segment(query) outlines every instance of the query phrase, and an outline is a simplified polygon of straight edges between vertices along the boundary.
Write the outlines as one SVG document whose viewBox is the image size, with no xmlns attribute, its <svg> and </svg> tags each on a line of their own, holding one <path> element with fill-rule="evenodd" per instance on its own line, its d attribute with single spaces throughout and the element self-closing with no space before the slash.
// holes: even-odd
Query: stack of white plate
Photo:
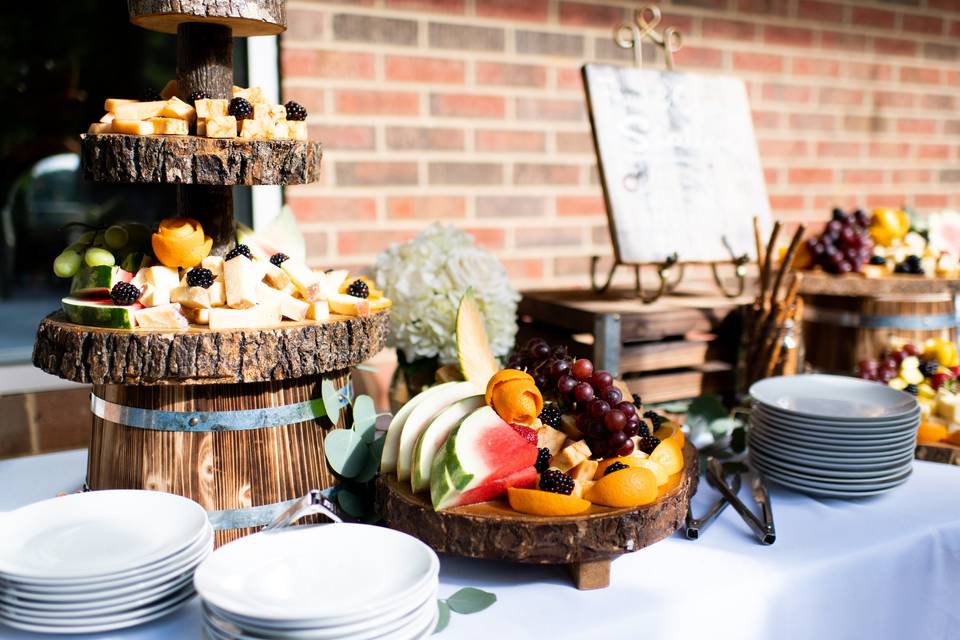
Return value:
<svg viewBox="0 0 960 640">
<path fill-rule="evenodd" d="M 904 483 L 912 471 L 916 434 L 920 419 L 920 409 L 913 395 L 876 383 L 849 377 L 822 375 L 802 375 L 770 378 L 755 383 L 749 391 L 754 401 L 748 438 L 751 464 L 766 477 L 784 486 L 813 495 L 854 498 L 880 494 Z"/>
<path fill-rule="evenodd" d="M 0 622 L 27 631 L 62 634 L 97 633 L 138 625 L 164 616 L 188 601 L 195 593 L 191 580 L 195 569 L 213 550 L 213 533 L 203 507 L 183 497 L 152 491 L 97 491 L 59 497 L 37 503 L 0 515 Z"/>
<path fill-rule="evenodd" d="M 221 547 L 198 568 L 194 584 L 203 601 L 206 637 L 218 640 L 249 639 L 363 639 L 388 638 L 397 640 L 425 638 L 432 634 L 438 619 L 437 597 L 439 562 L 436 554 L 419 540 L 394 530 L 366 525 L 340 523 L 297 527 L 252 535 Z"/>
</svg>

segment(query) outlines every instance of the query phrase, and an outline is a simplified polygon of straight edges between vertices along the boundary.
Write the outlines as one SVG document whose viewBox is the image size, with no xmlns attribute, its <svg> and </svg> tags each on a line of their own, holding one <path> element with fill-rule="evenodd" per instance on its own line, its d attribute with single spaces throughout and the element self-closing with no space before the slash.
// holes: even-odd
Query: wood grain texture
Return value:
<svg viewBox="0 0 960 640">
<path fill-rule="evenodd" d="M 236 226 L 233 214 L 233 201 L 232 186 L 185 185 L 177 185 L 177 207 L 178 215 L 194 218 L 201 224 L 205 233 L 213 239 L 211 255 L 224 255 L 236 245 Z"/>
<path fill-rule="evenodd" d="M 242 431 L 220 432 L 167 432 L 130 427 L 93 416 L 92 435 L 89 449 L 87 482 L 91 489 L 142 489 L 166 491 L 191 498 L 210 511 L 265 505 L 297 498 L 316 488 L 323 489 L 336 484 L 336 478 L 326 464 L 323 446 L 325 434 L 332 428 L 343 428 L 347 419 L 345 411 L 335 426 L 326 418 L 294 424 Z M 244 384 L 142 386 L 96 385 L 93 393 L 106 400 L 126 406 L 173 411 L 224 411 L 282 406 L 320 397 L 320 376 L 309 376 L 292 380 Z M 254 529 L 236 529 L 215 534 L 218 545 L 251 533 Z M 349 372 L 345 370 L 324 375 L 338 388 L 348 384 Z"/>
<path fill-rule="evenodd" d="M 225 185 L 279 185 L 311 183 L 319 179 L 322 154 L 322 145 L 316 141 L 220 139 L 191 136 L 139 136 L 120 134 L 87 134 L 81 136 L 81 161 L 86 179 L 103 182 Z"/>
<path fill-rule="evenodd" d="M 194 91 L 200 90 L 205 91 L 210 98 L 228 99 L 232 98 L 233 75 L 233 45 L 230 28 L 218 24 L 184 23 L 177 27 L 177 93 L 181 99 L 187 100 Z"/>
<path fill-rule="evenodd" d="M 670 535 L 683 525 L 690 497 L 695 493 L 698 480 L 698 456 L 696 448 L 688 442 L 684 448 L 685 470 L 674 477 L 674 485 L 653 504 L 635 509 L 613 509 L 595 505 L 584 515 L 561 517 L 530 516 L 513 511 L 503 500 L 459 507 L 439 512 L 434 510 L 426 494 L 411 494 L 408 484 L 399 484 L 395 476 L 380 476 L 377 481 L 377 503 L 380 514 L 389 527 L 414 535 L 439 552 L 469 557 L 539 564 L 575 564 L 607 559 L 648 546 Z"/>
<path fill-rule="evenodd" d="M 945 443 L 931 443 L 927 444 L 918 444 L 916 448 L 916 459 L 960 466 L 960 447 Z"/>
<path fill-rule="evenodd" d="M 166 33 L 176 33 L 179 25 L 188 22 L 222 25 L 231 28 L 234 37 L 243 36 L 276 35 L 284 31 L 287 23 L 285 7 L 285 0 L 128 0 L 127 4 L 131 22 L 143 28 Z"/>
<path fill-rule="evenodd" d="M 384 347 L 389 329 L 389 311 L 358 318 L 333 315 L 328 323 L 286 322 L 276 328 L 220 331 L 194 326 L 182 332 L 166 332 L 154 330 L 110 330 L 73 324 L 59 311 L 45 318 L 39 326 L 33 354 L 34 366 L 68 380 L 99 385 L 112 384 L 136 385 L 247 382 L 293 379 L 344 369 L 369 359 Z"/>
</svg>

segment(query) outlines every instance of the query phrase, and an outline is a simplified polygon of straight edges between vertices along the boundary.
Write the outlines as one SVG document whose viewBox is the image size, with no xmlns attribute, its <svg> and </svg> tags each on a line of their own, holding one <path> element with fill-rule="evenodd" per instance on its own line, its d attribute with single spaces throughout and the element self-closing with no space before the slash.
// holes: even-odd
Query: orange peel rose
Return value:
<svg viewBox="0 0 960 640">
<path fill-rule="evenodd" d="M 162 264 L 168 267 L 176 267 L 189 268 L 199 265 L 203 259 L 209 255 L 212 248 L 212 238 L 206 236 L 202 227 L 199 222 L 191 218 L 182 217 L 164 219 L 160 223 L 157 231 L 151 236 L 151 244 L 155 255 Z"/>
<path fill-rule="evenodd" d="M 522 371 L 511 369 L 501 370 L 491 378 L 487 386 L 485 397 L 486 403 L 490 405 L 503 420 L 509 423 L 528 426 L 534 423 L 542 411 L 543 405 L 542 395 L 536 386 L 532 376 Z"/>
</svg>

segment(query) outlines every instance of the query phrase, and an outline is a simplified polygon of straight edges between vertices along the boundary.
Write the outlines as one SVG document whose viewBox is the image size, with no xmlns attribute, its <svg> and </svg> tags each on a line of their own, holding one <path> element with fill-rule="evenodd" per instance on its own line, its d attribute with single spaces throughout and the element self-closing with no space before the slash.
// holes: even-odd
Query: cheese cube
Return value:
<svg viewBox="0 0 960 640">
<path fill-rule="evenodd" d="M 149 102 L 136 102 L 128 104 L 117 105 L 114 109 L 107 109 L 114 112 L 118 120 L 145 120 L 152 117 L 159 117 L 161 113 L 166 105 L 166 101 L 153 101 Z"/>
<path fill-rule="evenodd" d="M 327 299 L 331 296 L 340 292 L 341 286 L 349 275 L 348 270 L 331 270 L 323 273 L 323 281 L 321 291 L 322 299 Z"/>
<path fill-rule="evenodd" d="M 112 133 L 112 123 L 105 123 L 99 122 L 97 123 L 92 123 L 88 128 L 87 134 L 97 134 Z"/>
<path fill-rule="evenodd" d="M 288 132 L 288 138 L 295 140 L 300 140 L 304 141 L 308 140 L 308 134 L 307 123 L 304 121 L 286 121 Z"/>
<path fill-rule="evenodd" d="M 147 282 L 146 276 L 149 270 L 145 267 L 141 267 L 135 274 L 129 283 L 135 286 L 142 290 Z"/>
<path fill-rule="evenodd" d="M 386 298 L 382 298 L 378 299 L 369 299 L 369 309 L 371 313 L 372 313 L 388 309 L 392 306 L 392 302 Z"/>
<path fill-rule="evenodd" d="M 265 139 L 268 137 L 262 121 L 254 119 L 243 119 L 241 123 L 240 137 L 246 139 Z"/>
<path fill-rule="evenodd" d="M 172 303 L 159 306 L 136 310 L 135 317 L 138 326 L 147 329 L 186 329 L 189 325 L 189 320 L 182 314 L 180 304 Z"/>
<path fill-rule="evenodd" d="M 228 112 L 229 101 L 225 99 L 210 99 L 208 98 L 195 101 L 195 107 L 196 117 L 205 119 L 214 117 L 227 116 Z"/>
<path fill-rule="evenodd" d="M 147 122 L 153 125 L 155 134 L 162 135 L 187 135 L 189 131 L 188 123 L 183 120 L 165 117 L 150 118 Z"/>
<path fill-rule="evenodd" d="M 264 281 L 268 283 L 272 288 L 279 290 L 286 290 L 292 283 L 290 277 L 284 270 L 269 262 L 265 262 L 265 272 Z"/>
<path fill-rule="evenodd" d="M 214 330 L 239 329 L 275 326 L 281 324 L 281 314 L 279 305 L 271 302 L 244 309 L 214 308 L 209 310 L 209 327 Z"/>
<path fill-rule="evenodd" d="M 351 316 L 367 316 L 370 312 L 370 302 L 366 299 L 338 293 L 326 298 L 331 312 L 342 315 Z"/>
<path fill-rule="evenodd" d="M 112 123 L 116 116 L 113 112 L 108 112 L 100 118 L 99 123 Z"/>
<path fill-rule="evenodd" d="M 161 113 L 162 116 L 192 122 L 196 117 L 196 111 L 194 107 L 174 96 L 167 101 L 165 106 Z"/>
<path fill-rule="evenodd" d="M 233 138 L 237 136 L 237 122 L 235 116 L 219 116 L 206 119 L 205 134 L 209 138 Z"/>
<path fill-rule="evenodd" d="M 141 288 L 143 293 L 139 299 L 140 303 L 147 307 L 154 307 L 169 304 L 171 301 L 170 297 L 171 289 L 158 287 L 150 282 L 145 282 Z"/>
<path fill-rule="evenodd" d="M 269 301 L 279 305 L 283 317 L 296 321 L 302 321 L 306 318 L 309 306 L 307 302 L 300 300 L 276 290 L 264 282 L 261 282 L 258 287 L 258 299 L 262 301 Z"/>
<path fill-rule="evenodd" d="M 274 105 L 266 103 L 253 104 L 254 112 L 254 118 L 258 120 L 268 120 L 274 122 L 278 122 L 286 119 L 286 109 L 284 105 Z"/>
<path fill-rule="evenodd" d="M 215 280 L 223 280 L 223 270 L 224 260 L 222 256 L 214 256 L 210 255 L 203 259 L 201 263 L 201 266 L 211 271 Z"/>
<path fill-rule="evenodd" d="M 169 290 L 179 285 L 179 273 L 176 268 L 158 265 L 146 267 L 146 272 L 143 280 L 159 287 L 164 287 Z"/>
<path fill-rule="evenodd" d="M 550 455 L 555 456 L 560 452 L 567 436 L 562 432 L 547 425 L 543 425 L 537 431 L 537 435 L 538 439 L 537 444 L 538 448 L 546 448 L 550 450 Z"/>
<path fill-rule="evenodd" d="M 132 135 L 152 135 L 154 132 L 154 126 L 151 122 L 139 120 L 122 120 L 118 118 L 111 123 L 111 129 L 113 133 L 118 133 Z"/>
<path fill-rule="evenodd" d="M 117 107 L 121 105 L 127 105 L 140 102 L 138 100 L 132 99 L 123 99 L 109 98 L 105 100 L 104 106 L 104 110 L 110 112 L 114 112 Z"/>
<path fill-rule="evenodd" d="M 591 453 L 589 447 L 585 441 L 581 440 L 566 447 L 558 454 L 552 457 L 550 461 L 550 466 L 558 468 L 561 472 L 566 472 L 590 457 Z"/>
<path fill-rule="evenodd" d="M 226 290 L 224 281 L 222 280 L 215 280 L 213 284 L 209 287 L 207 289 L 210 300 L 211 306 L 217 307 L 218 306 L 226 306 Z"/>
<path fill-rule="evenodd" d="M 329 321 L 329 307 L 326 300 L 308 302 L 308 307 L 306 315 L 306 319 L 321 322 Z"/>
<path fill-rule="evenodd" d="M 214 282 L 211 286 L 207 288 L 196 286 L 179 286 L 170 291 L 170 301 L 179 303 L 185 307 L 192 308 L 208 308 L 222 306 L 225 304 L 225 290 L 223 282 Z"/>
<path fill-rule="evenodd" d="M 592 484 L 599 465 L 598 461 L 589 459 L 583 461 L 576 466 L 567 474 L 575 480 L 575 492 L 579 489 L 578 497 L 582 497 L 585 488 Z"/>
<path fill-rule="evenodd" d="M 243 256 L 239 256 L 225 262 L 223 267 L 226 290 L 226 302 L 229 307 L 236 308 L 249 308 L 254 306 L 258 303 L 257 288 L 263 276 L 259 270 L 252 261 Z"/>
<path fill-rule="evenodd" d="M 260 87 L 243 88 L 238 86 L 232 86 L 232 97 L 242 97 L 248 100 L 252 104 L 265 103 L 266 100 Z"/>
<path fill-rule="evenodd" d="M 305 300 L 310 301 L 324 299 L 320 297 L 321 284 L 323 279 L 323 274 L 317 274 L 304 264 L 290 259 L 288 259 L 281 264 L 281 268 L 288 276 L 290 280 L 295 286 L 297 290 Z"/>
<path fill-rule="evenodd" d="M 175 97 L 178 91 L 178 84 L 175 79 L 168 81 L 160 92 L 161 97 L 168 100 L 171 98 Z"/>
<path fill-rule="evenodd" d="M 960 399 L 957 395 L 944 393 L 939 393 L 936 400 L 936 405 L 933 413 L 949 422 L 960 422 L 960 411 L 958 411 L 958 399 Z"/>
<path fill-rule="evenodd" d="M 279 140 L 288 139 L 290 136 L 289 131 L 289 127 L 286 121 L 284 120 L 275 123 L 273 131 L 273 139 Z"/>
<path fill-rule="evenodd" d="M 210 309 L 205 308 L 189 309 L 186 308 L 181 310 L 191 323 L 201 325 L 209 325 L 209 319 Z"/>
</svg>

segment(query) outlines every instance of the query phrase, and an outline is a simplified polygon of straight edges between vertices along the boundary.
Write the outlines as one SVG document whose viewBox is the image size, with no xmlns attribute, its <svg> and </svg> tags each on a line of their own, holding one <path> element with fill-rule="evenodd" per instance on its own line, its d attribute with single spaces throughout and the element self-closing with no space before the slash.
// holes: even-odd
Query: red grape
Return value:
<svg viewBox="0 0 960 640">
<path fill-rule="evenodd" d="M 893 361 L 894 366 L 898 366 L 903 360 L 906 356 L 905 350 L 893 350 L 889 352 L 889 359 Z"/>
<path fill-rule="evenodd" d="M 596 390 L 601 391 L 611 386 L 613 382 L 613 376 L 608 372 L 604 370 L 600 370 L 593 373 L 591 381 Z"/>
<path fill-rule="evenodd" d="M 610 409 L 610 404 L 600 399 L 596 398 L 588 404 L 587 409 L 590 415 L 595 418 L 602 418 Z"/>
<path fill-rule="evenodd" d="M 885 366 L 881 366 L 877 373 L 878 379 L 882 382 L 886 383 L 888 382 L 897 376 L 897 369 Z"/>
<path fill-rule="evenodd" d="M 586 434 L 588 432 L 589 428 L 593 421 L 589 415 L 585 413 L 582 413 L 577 416 L 576 421 L 576 427 L 582 434 Z"/>
<path fill-rule="evenodd" d="M 904 353 L 905 353 L 909 356 L 919 356 L 921 352 L 919 348 L 915 344 L 909 343 L 904 345 L 902 349 Z"/>
<path fill-rule="evenodd" d="M 616 410 L 611 410 L 604 416 L 604 425 L 608 431 L 614 432 L 617 431 L 622 431 L 626 423 L 627 419 L 623 412 Z"/>
<path fill-rule="evenodd" d="M 622 394 L 620 390 L 612 386 L 601 392 L 601 398 L 613 406 L 621 402 L 622 398 Z"/>
<path fill-rule="evenodd" d="M 527 352 L 532 354 L 534 350 L 537 346 L 542 344 L 545 345 L 547 344 L 543 338 L 535 337 L 529 340 L 526 344 L 525 349 Z"/>
<path fill-rule="evenodd" d="M 618 456 L 628 456 L 632 454 L 634 450 L 634 444 L 633 440 L 628 439 L 616 452 Z"/>
<path fill-rule="evenodd" d="M 639 432 L 639 419 L 636 417 L 628 419 L 624 427 L 623 431 L 630 437 L 636 436 Z"/>
<path fill-rule="evenodd" d="M 562 376 L 568 374 L 570 370 L 570 364 L 565 360 L 559 359 L 554 361 L 550 367 L 550 374 L 554 379 L 558 379 Z"/>
<path fill-rule="evenodd" d="M 576 380 L 571 375 L 562 375 L 557 382 L 557 391 L 562 394 L 566 395 L 572 393 L 577 384 Z"/>
<path fill-rule="evenodd" d="M 571 370 L 572 375 L 579 381 L 584 381 L 588 379 L 592 376 L 594 370 L 592 362 L 590 360 L 581 358 L 576 360 L 573 364 Z"/>
<path fill-rule="evenodd" d="M 586 403 L 594 399 L 595 396 L 593 387 L 588 382 L 581 382 L 576 384 L 574 391 L 574 399 L 579 403 Z"/>
<path fill-rule="evenodd" d="M 553 356 L 559 359 L 563 359 L 566 358 L 568 351 L 567 347 L 564 345 L 558 345 L 553 348 Z"/>
<path fill-rule="evenodd" d="M 930 379 L 930 384 L 933 388 L 935 390 L 939 389 L 945 382 L 951 378 L 950 374 L 942 373 L 935 373 Z"/>
<path fill-rule="evenodd" d="M 615 431 L 610 433 L 607 439 L 607 442 L 611 450 L 615 451 L 625 444 L 629 440 L 628 436 L 622 431 Z"/>
<path fill-rule="evenodd" d="M 636 415 L 636 407 L 631 402 L 623 401 L 618 403 L 615 408 L 623 412 L 628 419 Z"/>
<path fill-rule="evenodd" d="M 587 430 L 587 435 L 596 439 L 603 439 L 606 435 L 606 430 L 601 421 L 593 420 Z"/>
</svg>

